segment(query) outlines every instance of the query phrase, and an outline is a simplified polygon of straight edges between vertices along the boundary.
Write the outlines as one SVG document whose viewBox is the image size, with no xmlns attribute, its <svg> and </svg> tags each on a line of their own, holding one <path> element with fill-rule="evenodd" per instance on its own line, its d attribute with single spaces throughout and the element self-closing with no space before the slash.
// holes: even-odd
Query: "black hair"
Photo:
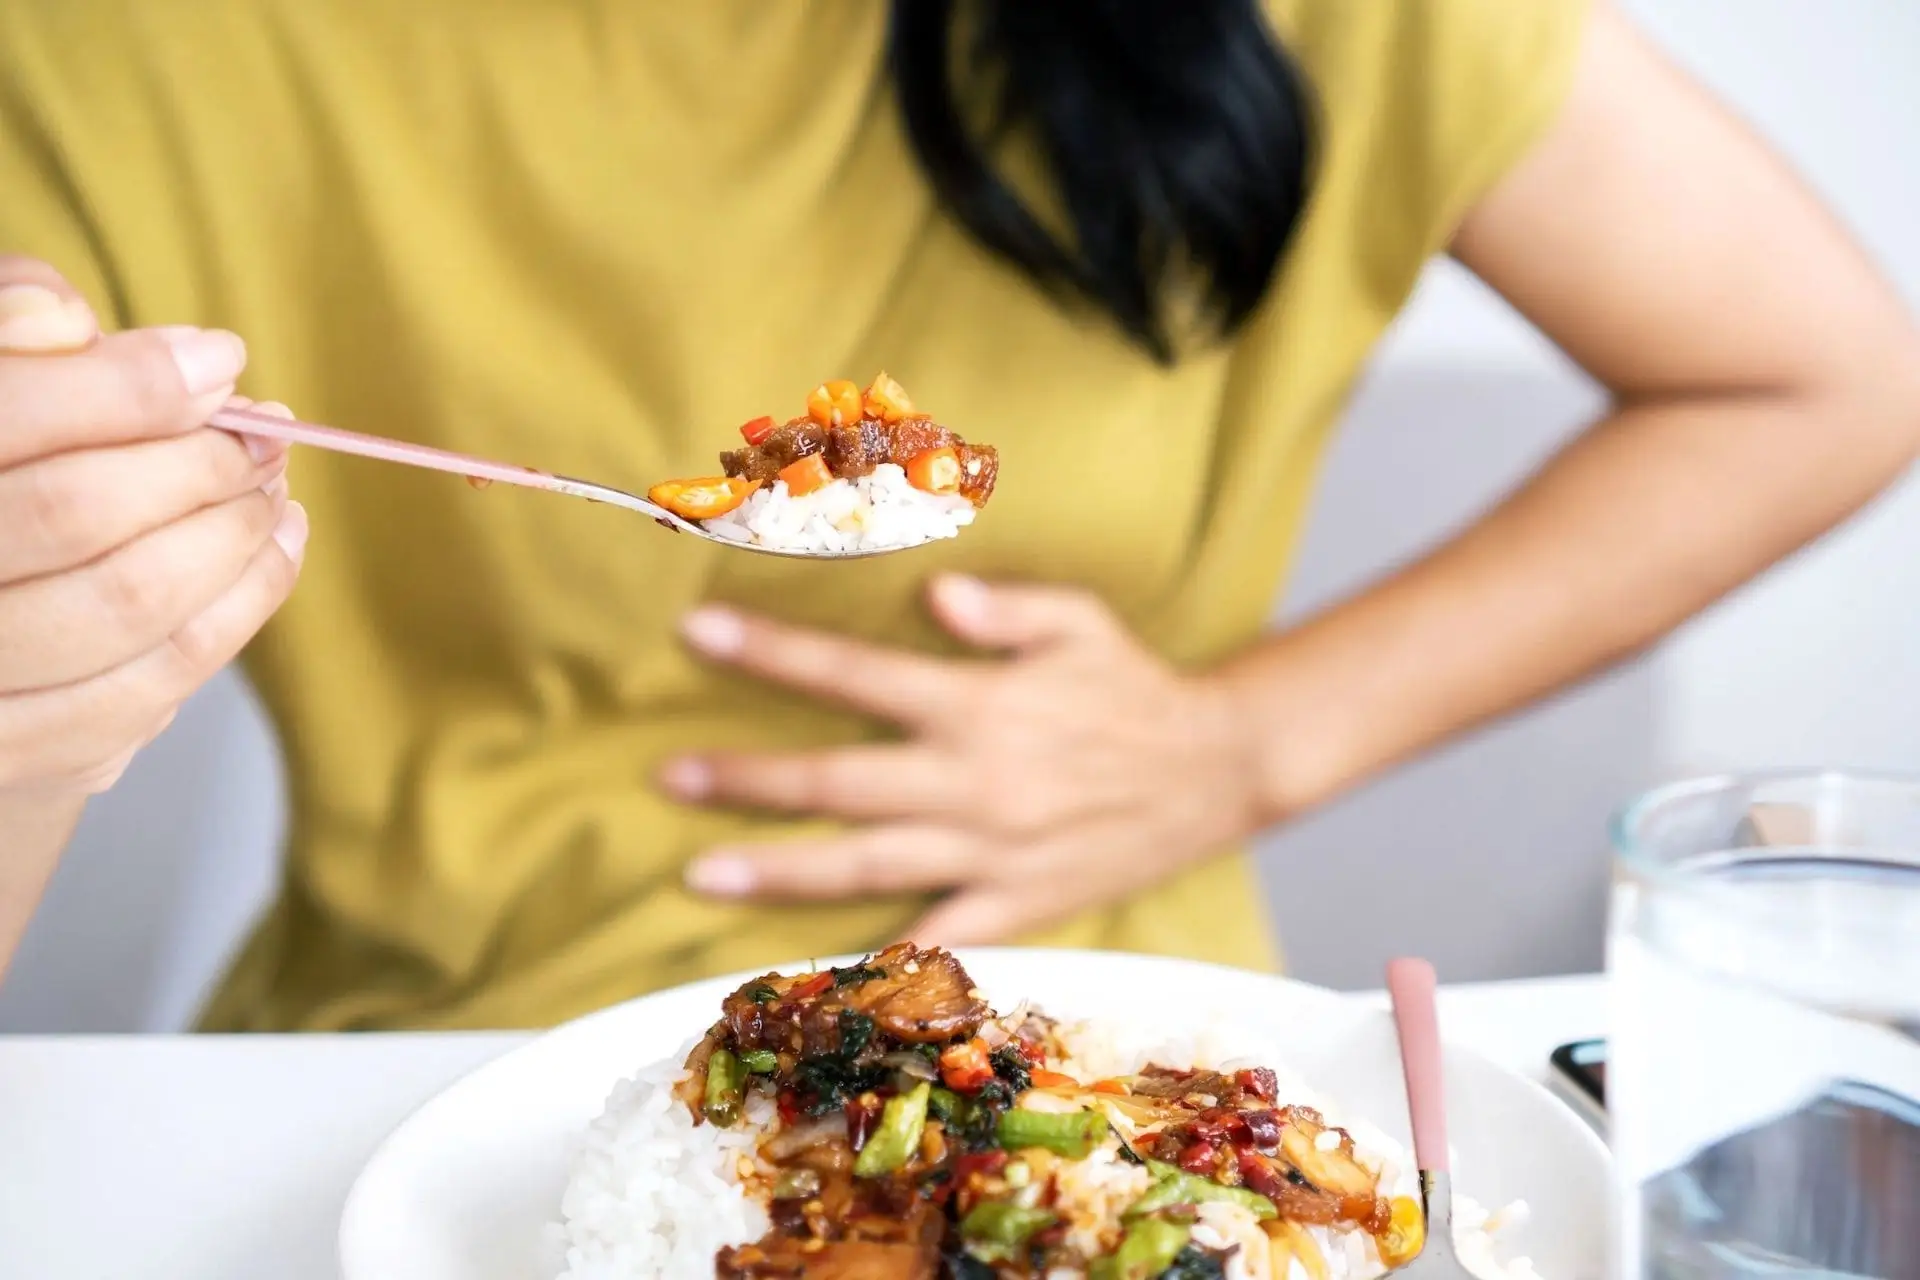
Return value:
<svg viewBox="0 0 1920 1280">
<path fill-rule="evenodd" d="M 889 73 L 910 143 L 941 204 L 976 240 L 1055 296 L 1091 303 L 1161 362 L 1173 362 L 1184 339 L 1174 292 L 1185 281 L 1197 285 L 1194 319 L 1207 337 L 1229 337 L 1245 323 L 1266 293 L 1306 202 L 1310 178 L 1311 106 L 1302 77 L 1266 23 L 1259 0 L 892 0 L 888 46 Z M 1016 131 L 1035 141 L 1068 226 L 1057 236 L 1022 201 L 989 157 L 995 144 Z"/>
</svg>

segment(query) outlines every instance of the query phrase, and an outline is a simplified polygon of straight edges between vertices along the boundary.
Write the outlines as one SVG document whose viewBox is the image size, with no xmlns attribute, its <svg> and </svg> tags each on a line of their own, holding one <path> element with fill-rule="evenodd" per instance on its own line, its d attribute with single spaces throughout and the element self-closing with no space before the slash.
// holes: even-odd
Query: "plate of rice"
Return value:
<svg viewBox="0 0 1920 1280">
<path fill-rule="evenodd" d="M 559 1028 L 467 1076 L 408 1119 L 377 1151 L 349 1195 L 338 1242 L 345 1280 L 776 1280 L 1370 1280 L 1415 1257 L 1425 1243 L 1393 1028 L 1383 1010 L 1296 982 L 1185 961 L 1087 952 L 986 949 L 955 954 L 908 948 L 704 982 L 623 1004 Z M 1591 1130 L 1539 1085 L 1452 1046 L 1446 1063 L 1456 1188 L 1455 1240 L 1464 1262 L 1482 1280 L 1598 1280 L 1604 1258 L 1608 1156 Z"/>
<path fill-rule="evenodd" d="M 740 426 L 741 446 L 721 453 L 722 475 L 662 482 L 648 490 L 649 500 L 718 537 L 767 553 L 812 556 L 859 556 L 907 548 L 958 535 L 988 503 L 999 477 L 999 457 L 994 447 L 971 442 L 916 408 L 904 388 L 882 371 L 864 390 L 849 380 L 830 380 L 808 394 L 804 413 L 780 423 L 766 415 Z"/>
</svg>

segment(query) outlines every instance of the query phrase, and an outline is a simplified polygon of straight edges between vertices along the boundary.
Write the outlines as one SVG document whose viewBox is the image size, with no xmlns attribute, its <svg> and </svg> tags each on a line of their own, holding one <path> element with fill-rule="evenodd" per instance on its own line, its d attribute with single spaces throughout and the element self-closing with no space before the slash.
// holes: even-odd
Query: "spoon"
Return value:
<svg viewBox="0 0 1920 1280">
<path fill-rule="evenodd" d="M 1423 959 L 1401 958 L 1388 964 L 1387 982 L 1401 1052 L 1425 1224 L 1423 1247 L 1414 1259 L 1391 1273 L 1414 1280 L 1475 1280 L 1461 1261 L 1454 1250 L 1449 1156 L 1445 1121 L 1442 1061 L 1436 1009 L 1436 976 L 1432 965 Z"/>
<path fill-rule="evenodd" d="M 726 538 L 633 493 L 587 481 L 401 441 L 273 416 L 255 410 L 230 407 L 219 410 L 209 420 L 209 425 L 235 433 L 271 439 L 464 476 L 480 486 L 496 481 L 622 507 L 650 517 L 666 528 L 735 549 L 792 558 L 815 559 L 856 559 L 907 549 L 911 544 L 845 551 L 780 549 Z"/>
</svg>

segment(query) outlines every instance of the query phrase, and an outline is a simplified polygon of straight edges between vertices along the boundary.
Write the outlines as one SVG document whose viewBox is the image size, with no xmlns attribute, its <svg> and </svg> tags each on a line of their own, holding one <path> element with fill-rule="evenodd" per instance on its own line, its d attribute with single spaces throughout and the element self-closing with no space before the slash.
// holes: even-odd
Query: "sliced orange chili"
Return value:
<svg viewBox="0 0 1920 1280">
<path fill-rule="evenodd" d="M 748 445 L 757 446 L 763 443 L 772 433 L 775 427 L 774 419 L 770 416 L 761 416 L 741 425 L 740 432 Z"/>
<path fill-rule="evenodd" d="M 723 515 L 739 507 L 760 485 L 757 481 L 728 477 L 708 477 L 665 482 L 652 487 L 647 494 L 650 501 L 687 520 L 707 520 Z"/>
<path fill-rule="evenodd" d="M 905 467 L 908 480 L 915 487 L 934 494 L 954 494 L 959 492 L 962 481 L 962 470 L 956 450 L 949 446 L 925 451 L 910 458 Z"/>
<path fill-rule="evenodd" d="M 790 496 L 799 497 L 811 493 L 831 483 L 834 478 L 821 454 L 812 454 L 795 462 L 780 470 L 779 478 L 786 483 Z"/>
<path fill-rule="evenodd" d="M 864 393 L 863 404 L 865 416 L 888 423 L 898 422 L 913 411 L 911 400 L 902 386 L 883 371 L 876 376 Z"/>
<path fill-rule="evenodd" d="M 940 1071 L 944 1083 L 950 1088 L 963 1093 L 975 1093 L 995 1076 L 984 1042 L 976 1038 L 965 1042 L 949 1046 L 940 1053 L 939 1060 Z"/>
<path fill-rule="evenodd" d="M 1046 1089 L 1067 1087 L 1078 1088 L 1080 1083 L 1072 1077 L 1065 1074 L 1042 1068 L 1034 1068 L 1029 1072 L 1033 1087 Z"/>
<path fill-rule="evenodd" d="M 1123 1081 L 1115 1079 L 1104 1079 L 1094 1083 L 1090 1087 L 1092 1092 L 1106 1094 L 1124 1096 L 1128 1095 L 1130 1091 Z"/>
<path fill-rule="evenodd" d="M 824 383 L 814 389 L 807 398 L 807 408 L 810 417 L 821 426 L 836 426 L 857 422 L 863 415 L 863 401 L 861 391 L 854 382 L 843 380 L 832 380 Z"/>
</svg>

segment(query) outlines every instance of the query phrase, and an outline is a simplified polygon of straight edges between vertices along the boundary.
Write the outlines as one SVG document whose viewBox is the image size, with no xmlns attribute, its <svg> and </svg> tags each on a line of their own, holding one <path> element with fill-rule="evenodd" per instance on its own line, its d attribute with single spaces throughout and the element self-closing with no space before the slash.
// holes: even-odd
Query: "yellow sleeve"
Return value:
<svg viewBox="0 0 1920 1280">
<path fill-rule="evenodd" d="M 48 43 L 35 27 L 35 15 L 43 6 L 29 2 L 0 5 L 0 253 L 25 255 L 49 263 L 88 299 L 104 328 L 119 324 L 121 307 L 83 194 L 63 145 L 59 123 L 60 79 L 54 60 L 44 56 Z"/>
<path fill-rule="evenodd" d="M 1315 102 L 1318 144 L 1313 214 L 1324 212 L 1351 241 L 1346 247 L 1375 266 L 1384 285 L 1444 249 L 1466 214 L 1549 128 L 1569 92 L 1590 7 L 1589 0 L 1268 0 L 1276 29 L 1303 71 Z"/>
</svg>

